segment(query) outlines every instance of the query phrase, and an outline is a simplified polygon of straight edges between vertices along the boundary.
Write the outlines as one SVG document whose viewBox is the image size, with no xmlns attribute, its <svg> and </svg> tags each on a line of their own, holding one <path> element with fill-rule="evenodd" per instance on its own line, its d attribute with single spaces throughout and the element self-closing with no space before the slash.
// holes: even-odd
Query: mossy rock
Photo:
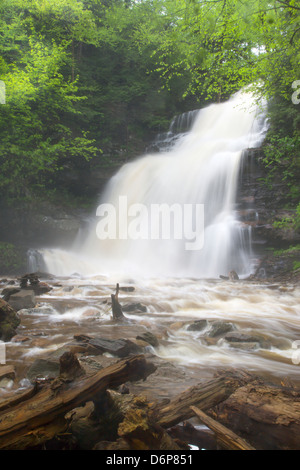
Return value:
<svg viewBox="0 0 300 470">
<path fill-rule="evenodd" d="M 18 315 L 12 307 L 6 302 L 2 299 L 0 299 L 0 340 L 5 341 L 9 341 L 16 333 L 16 329 L 20 323 L 20 319 Z"/>
</svg>

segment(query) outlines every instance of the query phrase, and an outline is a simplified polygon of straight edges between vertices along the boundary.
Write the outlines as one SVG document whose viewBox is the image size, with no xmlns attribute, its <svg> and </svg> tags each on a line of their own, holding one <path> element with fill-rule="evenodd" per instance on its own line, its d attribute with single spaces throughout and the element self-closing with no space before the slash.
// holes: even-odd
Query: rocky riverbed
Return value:
<svg viewBox="0 0 300 470">
<path fill-rule="evenodd" d="M 86 371 L 92 374 L 129 356 L 143 354 L 157 369 L 144 381 L 131 382 L 125 385 L 132 394 L 144 394 L 148 400 L 169 399 L 183 392 L 189 387 L 211 379 L 222 371 L 244 371 L 276 384 L 286 383 L 298 388 L 300 383 L 298 348 L 300 333 L 299 285 L 291 280 L 281 283 L 271 280 L 248 280 L 150 279 L 117 279 L 113 277 L 99 276 L 84 278 L 77 274 L 67 278 L 39 274 L 30 278 L 20 288 L 20 279 L 5 279 L 1 281 L 2 296 L 15 308 L 18 321 L 13 324 L 14 331 L 5 340 L 6 363 L 0 366 L 0 387 L 1 399 L 5 400 L 16 392 L 25 391 L 35 383 L 44 383 L 59 376 L 61 356 L 66 352 L 73 352 Z M 112 318 L 111 296 L 120 280 L 119 301 L 125 317 L 119 321 Z"/>
<path fill-rule="evenodd" d="M 62 350 L 71 349 L 85 357 L 98 356 L 87 351 L 79 351 L 83 344 L 75 337 L 82 335 L 114 341 L 127 340 L 135 344 L 140 352 L 146 352 L 166 361 L 191 376 L 205 376 L 213 374 L 220 367 L 239 367 L 280 378 L 288 376 L 298 380 L 299 368 L 291 361 L 294 353 L 293 343 L 298 340 L 300 331 L 299 286 L 288 282 L 283 285 L 273 282 L 176 279 L 148 279 L 121 283 L 119 298 L 125 317 L 123 321 L 117 322 L 112 319 L 111 296 L 115 290 L 115 280 L 98 277 L 85 279 L 75 275 L 69 279 L 53 277 L 42 279 L 39 288 L 30 285 L 16 293 L 19 284 L 12 285 L 13 279 L 2 282 L 2 293 L 11 306 L 16 309 L 20 321 L 13 336 L 6 343 L 6 363 L 15 367 L 20 379 L 26 378 L 28 369 L 36 360 L 58 357 Z M 113 349 L 100 352 L 110 357 L 114 356 Z M 7 295 L 8 290 L 12 292 L 12 296 Z"/>
</svg>

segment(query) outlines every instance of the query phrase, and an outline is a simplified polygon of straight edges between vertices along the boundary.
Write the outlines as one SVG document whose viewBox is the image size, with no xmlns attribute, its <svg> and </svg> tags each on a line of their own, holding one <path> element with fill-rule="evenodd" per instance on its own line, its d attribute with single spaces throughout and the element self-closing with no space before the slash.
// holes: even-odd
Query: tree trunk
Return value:
<svg viewBox="0 0 300 470">
<path fill-rule="evenodd" d="M 147 377 L 154 369 L 153 364 L 148 364 L 143 356 L 135 356 L 119 362 L 90 376 L 85 376 L 69 383 L 59 377 L 50 384 L 44 386 L 31 397 L 15 406 L 0 413 L 0 449 L 22 449 L 29 446 L 34 446 L 44 442 L 65 429 L 66 422 L 61 419 L 68 411 L 85 403 L 90 400 L 96 399 L 98 395 L 109 387 L 116 387 L 129 380 L 135 380 Z"/>
<path fill-rule="evenodd" d="M 112 309 L 113 319 L 117 321 L 121 319 L 125 318 L 125 317 L 123 313 L 122 308 L 118 300 L 118 296 L 120 288 L 118 283 L 116 286 L 116 293 L 111 295 L 112 305 Z"/>
<path fill-rule="evenodd" d="M 204 383 L 199 384 L 190 388 L 173 399 L 166 405 L 156 405 L 153 410 L 153 414 L 157 417 L 157 421 L 162 427 L 166 429 L 194 416 L 194 412 L 189 408 L 192 406 L 196 406 L 201 409 L 206 410 L 212 408 L 229 397 L 237 388 L 243 385 L 244 381 L 244 376 L 237 374 L 236 375 L 232 374 L 232 376 L 220 376 Z"/>
</svg>

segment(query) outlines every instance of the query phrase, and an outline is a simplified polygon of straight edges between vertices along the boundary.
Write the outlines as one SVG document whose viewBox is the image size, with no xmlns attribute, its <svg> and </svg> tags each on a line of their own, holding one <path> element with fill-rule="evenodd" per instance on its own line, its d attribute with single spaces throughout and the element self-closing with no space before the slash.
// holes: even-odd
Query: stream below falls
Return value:
<svg viewBox="0 0 300 470">
<path fill-rule="evenodd" d="M 120 281 L 114 277 L 97 276 L 86 278 L 74 276 L 47 280 L 52 289 L 49 293 L 36 297 L 37 303 L 35 308 L 20 310 L 21 323 L 17 331 L 18 335 L 6 344 L 6 364 L 14 366 L 17 374 L 15 382 L 0 388 L 1 394 L 11 393 L 11 389 L 30 386 L 26 374 L 31 364 L 38 358 L 48 359 L 61 354 L 65 345 L 74 341 L 74 336 L 78 333 L 97 337 L 113 339 L 123 338 L 137 341 L 136 337 L 146 332 L 152 332 L 158 339 L 158 346 L 144 345 L 143 352 L 163 366 L 168 364 L 164 374 L 157 375 L 143 383 L 142 388 L 156 396 L 170 396 L 187 388 L 195 383 L 213 376 L 220 369 L 242 369 L 279 382 L 287 378 L 299 386 L 300 380 L 300 352 L 300 308 L 299 304 L 300 286 L 264 282 L 159 278 Z M 127 321 L 119 323 L 113 321 L 111 309 L 111 294 L 115 292 L 116 281 L 122 286 L 131 286 L 131 291 L 119 291 L 119 302 L 123 307 L 135 304 L 132 311 L 123 311 Z M 79 356 L 80 360 L 94 359 Z"/>
</svg>

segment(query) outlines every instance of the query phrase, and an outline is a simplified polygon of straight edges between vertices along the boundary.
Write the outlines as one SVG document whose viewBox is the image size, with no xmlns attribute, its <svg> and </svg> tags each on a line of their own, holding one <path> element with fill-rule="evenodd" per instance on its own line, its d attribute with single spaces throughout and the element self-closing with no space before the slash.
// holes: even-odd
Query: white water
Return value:
<svg viewBox="0 0 300 470">
<path fill-rule="evenodd" d="M 135 341 L 137 335 L 150 330 L 159 340 L 159 345 L 150 351 L 164 360 L 188 369 L 187 373 L 196 380 L 212 374 L 219 368 L 240 368 L 282 379 L 288 377 L 299 383 L 300 378 L 299 371 L 300 351 L 298 342 L 300 331 L 299 287 L 291 285 L 282 286 L 268 283 L 235 282 L 216 280 L 201 280 L 166 278 L 144 279 L 133 285 L 136 289 L 129 293 L 120 291 L 119 300 L 122 305 L 139 302 L 147 308 L 146 312 L 125 312 L 126 322 L 116 324 L 111 319 L 110 295 L 115 289 L 115 279 L 97 276 L 87 279 L 70 278 L 53 280 L 53 290 L 39 298 L 39 302 L 37 308 L 20 311 L 21 323 L 20 334 L 28 336 L 28 340 L 23 343 L 12 342 L 7 344 L 7 352 L 8 364 L 15 365 L 21 372 L 38 357 L 47 357 L 66 343 L 74 342 L 73 335 L 79 333 L 113 339 L 126 338 Z M 230 343 L 222 336 L 212 341 L 210 337 L 211 325 L 215 321 L 231 322 L 237 332 L 262 338 L 262 343 Z M 207 320 L 207 327 L 200 331 L 191 331 L 188 326 L 197 320 Z M 158 379 L 157 390 L 162 386 Z M 186 383 L 180 384 L 185 389 Z"/>
<path fill-rule="evenodd" d="M 182 207 L 199 204 L 204 205 L 204 227 L 197 227 L 199 240 L 203 236 L 204 244 L 202 249 L 190 251 L 186 249 L 186 239 L 175 239 L 171 230 L 170 239 L 129 239 L 99 240 L 96 234 L 97 217 L 91 226 L 84 242 L 69 251 L 43 249 L 42 253 L 48 272 L 60 275 L 69 275 L 75 272 L 85 275 L 93 275 L 99 273 L 128 273 L 133 276 L 168 276 L 210 278 L 218 278 L 220 274 L 226 275 L 230 270 L 234 270 L 241 276 L 249 275 L 252 269 L 251 236 L 248 226 L 238 222 L 235 213 L 235 202 L 237 185 L 242 154 L 245 149 L 257 147 L 262 143 L 266 126 L 261 110 L 255 104 L 251 94 L 240 91 L 225 103 L 212 105 L 199 112 L 190 131 L 180 137 L 171 150 L 156 154 L 149 154 L 123 166 L 111 180 L 100 202 L 112 204 L 118 210 L 120 196 L 127 198 L 129 208 L 133 204 L 142 204 L 150 210 L 153 204 L 178 204 Z M 145 224 L 149 224 L 149 218 L 145 217 L 141 221 L 141 227 Z M 180 229 L 177 225 L 183 222 L 174 220 L 174 230 Z M 117 230 L 124 230 L 124 226 L 119 226 L 117 222 Z"/>
</svg>

